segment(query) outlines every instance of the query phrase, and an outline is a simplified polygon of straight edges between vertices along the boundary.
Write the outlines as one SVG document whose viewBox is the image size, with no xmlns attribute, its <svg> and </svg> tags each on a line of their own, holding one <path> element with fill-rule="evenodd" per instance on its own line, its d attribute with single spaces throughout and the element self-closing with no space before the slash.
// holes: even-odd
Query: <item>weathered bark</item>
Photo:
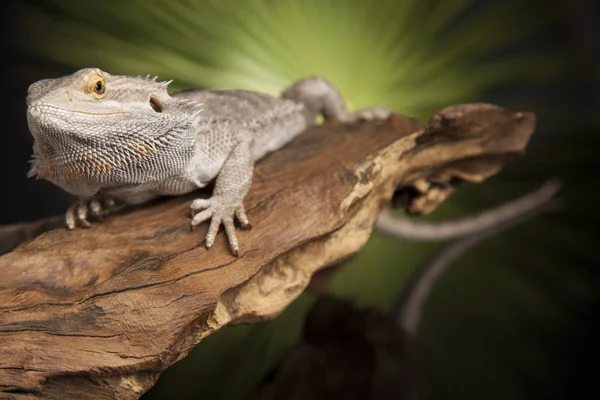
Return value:
<svg viewBox="0 0 600 400">
<path fill-rule="evenodd" d="M 135 399 L 151 387 L 162 371 L 187 354 L 201 339 L 228 323 L 260 321 L 277 315 L 304 290 L 314 272 L 354 254 L 366 243 L 379 213 L 396 192 L 395 201 L 414 213 L 429 213 L 445 199 L 460 181 L 479 182 L 499 171 L 506 162 L 522 153 L 533 131 L 534 117 L 528 113 L 513 113 L 491 105 L 477 104 L 445 108 L 423 128 L 415 121 L 394 114 L 384 124 L 366 123 L 346 126 L 333 122 L 309 130 L 288 146 L 260 162 L 255 169 L 254 182 L 245 202 L 253 230 L 237 232 L 242 246 L 240 258 L 233 258 L 221 233 L 211 251 L 202 246 L 206 225 L 194 232 L 189 231 L 189 201 L 199 193 L 161 201 L 112 216 L 86 230 L 68 231 L 62 228 L 45 233 L 0 258 L 0 395 L 8 398 L 93 399 Z M 26 238 L 28 224 L 10 231 Z"/>
</svg>

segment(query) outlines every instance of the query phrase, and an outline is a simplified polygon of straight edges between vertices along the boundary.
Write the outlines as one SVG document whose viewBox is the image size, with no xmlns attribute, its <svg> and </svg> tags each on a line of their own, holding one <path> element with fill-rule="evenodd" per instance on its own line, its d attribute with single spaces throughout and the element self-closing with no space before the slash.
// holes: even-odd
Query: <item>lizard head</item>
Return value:
<svg viewBox="0 0 600 400">
<path fill-rule="evenodd" d="M 27 117 L 29 128 L 34 138 L 34 158 L 30 175 L 61 182 L 79 181 L 139 183 L 129 181 L 142 169 L 153 171 L 177 172 L 170 163 L 174 156 L 182 158 L 191 157 L 195 142 L 194 127 L 201 111 L 201 105 L 170 96 L 167 91 L 168 82 L 159 82 L 149 78 L 113 75 L 96 68 L 85 68 L 62 78 L 41 80 L 30 85 L 27 96 Z M 148 175 L 145 179 L 161 179 L 165 177 Z M 181 168 L 185 165 L 185 160 L 180 160 Z"/>
</svg>

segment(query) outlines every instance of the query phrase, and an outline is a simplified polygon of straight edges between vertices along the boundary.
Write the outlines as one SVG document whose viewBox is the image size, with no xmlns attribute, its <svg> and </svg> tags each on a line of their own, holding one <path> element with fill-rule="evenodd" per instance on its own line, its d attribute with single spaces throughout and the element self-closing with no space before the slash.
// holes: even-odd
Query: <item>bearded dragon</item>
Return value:
<svg viewBox="0 0 600 400">
<path fill-rule="evenodd" d="M 242 203 L 251 185 L 254 162 L 279 149 L 315 122 L 318 116 L 347 123 L 360 119 L 385 119 L 390 111 L 382 107 L 366 108 L 353 113 L 348 112 L 339 91 L 329 82 L 319 77 L 310 77 L 292 84 L 277 97 L 263 93 L 241 90 L 188 90 L 170 95 L 167 90 L 170 81 L 161 82 L 149 77 L 112 75 L 97 68 L 86 68 L 56 79 L 44 79 L 29 85 L 27 97 L 27 118 L 29 128 L 34 139 L 32 164 L 29 175 L 48 180 L 81 199 L 67 210 L 65 220 L 68 229 L 91 226 L 87 218 L 99 217 L 103 211 L 119 204 L 140 204 L 161 196 L 181 195 L 214 183 L 212 197 L 193 200 L 191 204 L 191 228 L 211 219 L 205 242 L 207 249 L 212 246 L 222 224 L 225 230 L 232 253 L 238 255 L 239 245 L 234 224 L 236 218 L 242 228 L 251 227 Z"/>
</svg>

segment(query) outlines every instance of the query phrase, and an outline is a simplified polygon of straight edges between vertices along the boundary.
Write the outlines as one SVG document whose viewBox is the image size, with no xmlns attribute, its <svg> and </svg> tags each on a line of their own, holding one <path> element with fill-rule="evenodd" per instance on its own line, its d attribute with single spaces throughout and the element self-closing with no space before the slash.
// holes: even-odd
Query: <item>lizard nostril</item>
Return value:
<svg viewBox="0 0 600 400">
<path fill-rule="evenodd" d="M 162 112 L 163 106 L 160 100 L 157 98 L 153 96 L 149 100 L 151 108 L 152 107 L 154 111 L 159 112 L 159 113 Z"/>
</svg>

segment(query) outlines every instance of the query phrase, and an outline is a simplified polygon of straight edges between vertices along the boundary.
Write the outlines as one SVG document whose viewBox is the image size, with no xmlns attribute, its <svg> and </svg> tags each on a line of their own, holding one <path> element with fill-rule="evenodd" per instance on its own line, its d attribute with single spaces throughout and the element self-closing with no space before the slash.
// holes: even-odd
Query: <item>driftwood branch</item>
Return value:
<svg viewBox="0 0 600 400">
<path fill-rule="evenodd" d="M 62 228 L 49 231 L 0 257 L 0 394 L 10 398 L 93 399 L 135 399 L 151 387 L 162 371 L 187 354 L 203 338 L 226 324 L 258 321 L 276 316 L 306 288 L 313 273 L 359 251 L 368 239 L 380 212 L 392 200 L 412 213 L 431 213 L 462 181 L 480 182 L 500 170 L 505 163 L 522 153 L 533 131 L 534 119 L 530 113 L 514 113 L 485 103 L 450 107 L 439 112 L 425 127 L 414 121 L 394 114 L 383 124 L 367 123 L 345 126 L 332 122 L 309 130 L 290 145 L 263 160 L 255 169 L 253 186 L 245 202 L 254 229 L 238 232 L 242 247 L 240 258 L 231 257 L 221 233 L 209 252 L 201 244 L 205 228 L 189 232 L 188 206 L 192 195 L 160 201 L 113 216 L 87 230 L 68 231 Z M 26 238 L 23 226 L 11 231 Z"/>
</svg>

